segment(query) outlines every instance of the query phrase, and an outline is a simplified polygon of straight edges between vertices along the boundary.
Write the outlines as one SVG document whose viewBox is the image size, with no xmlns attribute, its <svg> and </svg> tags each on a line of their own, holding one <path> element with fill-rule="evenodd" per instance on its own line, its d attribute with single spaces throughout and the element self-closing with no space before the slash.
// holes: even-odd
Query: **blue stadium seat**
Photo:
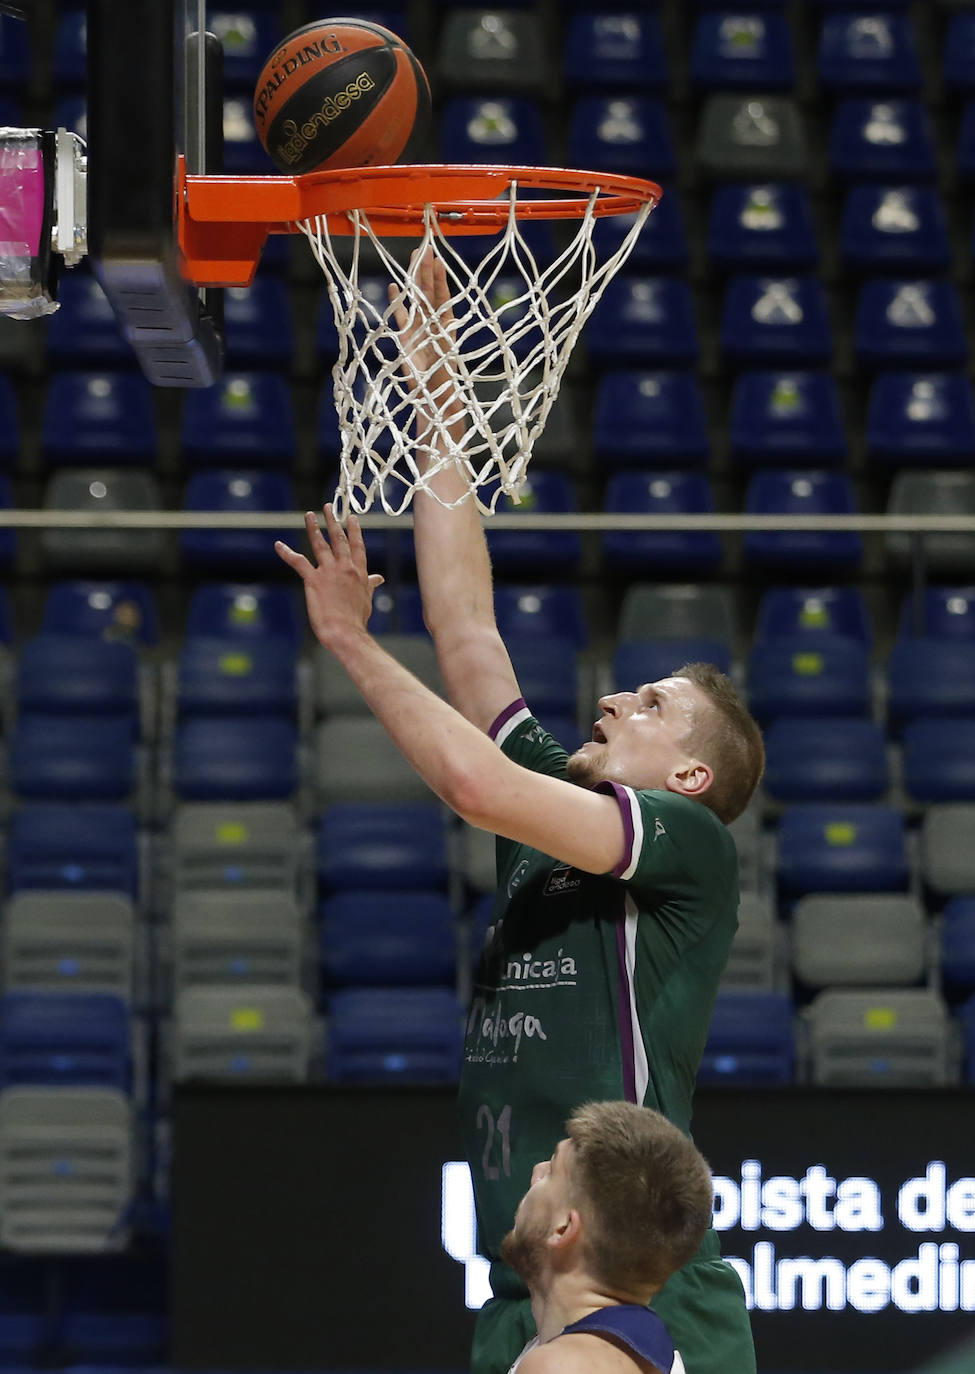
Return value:
<svg viewBox="0 0 975 1374">
<path fill-rule="evenodd" d="M 552 635 L 564 637 L 582 649 L 589 641 L 589 632 L 580 591 L 576 586 L 558 586 L 542 584 L 509 584 L 497 583 L 494 588 L 497 623 L 503 637 L 522 635 Z"/>
<path fill-rule="evenodd" d="M 825 633 L 817 636 L 812 644 L 808 634 L 760 640 L 754 644 L 748 658 L 748 701 L 751 712 L 762 722 L 778 716 L 852 717 L 869 715 L 871 706 L 870 655 L 862 641 L 848 636 Z"/>
<path fill-rule="evenodd" d="M 848 190 L 840 228 L 840 255 L 844 265 L 856 272 L 930 274 L 947 272 L 951 265 L 952 255 L 946 215 L 939 195 L 933 188 L 925 186 L 893 187 L 859 183 Z"/>
<path fill-rule="evenodd" d="M 947 990 L 954 992 L 975 990 L 975 896 L 955 896 L 950 899 L 941 914 L 941 974 Z"/>
<path fill-rule="evenodd" d="M 372 614 L 367 625 L 371 633 L 381 635 L 388 632 L 393 633 L 426 634 L 418 585 L 411 583 L 402 583 L 397 580 L 395 584 L 388 582 L 374 593 L 372 605 Z"/>
<path fill-rule="evenodd" d="M 640 95 L 615 94 L 610 96 L 588 95 L 576 98 L 569 107 L 566 158 L 569 166 L 593 170 L 648 177 L 659 182 L 673 178 L 678 170 L 667 110 L 663 101 Z"/>
<path fill-rule="evenodd" d="M 60 90 L 69 87 L 82 89 L 87 81 L 86 13 L 83 7 L 69 8 L 58 16 L 51 62 L 51 74 L 54 85 Z"/>
<path fill-rule="evenodd" d="M 449 163 L 504 164 L 542 166 L 549 164 L 546 133 L 539 103 L 524 97 L 452 97 L 445 102 L 441 113 L 439 155 L 441 161 Z"/>
<path fill-rule="evenodd" d="M 271 373 L 233 372 L 224 375 L 214 387 L 188 390 L 184 402 L 181 441 L 183 456 L 194 463 L 246 463 L 261 466 L 290 466 L 295 459 L 297 448 L 296 422 L 290 387 L 283 377 Z"/>
<path fill-rule="evenodd" d="M 123 717 L 72 714 L 58 715 L 20 713 L 9 740 L 9 770 L 12 789 L 20 798 L 31 800 L 120 801 L 128 799 L 135 784 L 135 760 L 131 720 Z"/>
<path fill-rule="evenodd" d="M 269 174 L 274 170 L 271 161 L 259 140 L 254 122 L 251 95 L 232 93 L 225 98 L 223 104 L 223 171 L 228 174 Z"/>
<path fill-rule="evenodd" d="M 96 1263 L 87 1258 L 63 1265 L 63 1305 L 58 1344 L 70 1366 L 127 1368 L 165 1365 L 169 1346 L 168 1256 L 156 1252 L 162 1248 L 140 1236 L 140 1245 L 119 1256 L 99 1256 Z"/>
<path fill-rule="evenodd" d="M 916 719 L 907 724 L 904 731 L 903 760 L 904 784 L 908 795 L 915 801 L 926 805 L 942 803 L 975 801 L 975 715 L 945 719 Z"/>
<path fill-rule="evenodd" d="M 344 989 L 330 998 L 327 1021 L 326 1070 L 328 1078 L 336 1081 L 433 1082 L 455 1082 L 459 1075 L 461 1057 L 463 1013 L 455 993 L 441 988 L 380 989 Z"/>
<path fill-rule="evenodd" d="M 627 259 L 628 270 L 634 273 L 647 274 L 686 270 L 690 257 L 683 212 L 676 189 L 664 185 L 662 197 L 644 224 Z M 595 222 L 592 233 L 593 246 L 600 262 L 605 261 L 618 250 L 637 218 L 635 213 L 600 217 Z M 466 239 L 461 235 L 457 243 L 462 246 Z M 666 201 L 669 208 L 663 210 Z"/>
<path fill-rule="evenodd" d="M 575 716 L 578 711 L 578 653 L 576 644 L 566 636 L 541 634 L 534 636 L 515 634 L 507 637 L 505 642 L 522 695 L 538 716 Z"/>
<path fill-rule="evenodd" d="M 44 459 L 49 465 L 75 463 L 151 463 L 156 459 L 158 444 L 152 390 L 143 376 L 135 373 L 61 372 L 50 376 L 44 404 L 41 444 Z"/>
<path fill-rule="evenodd" d="M 851 181 L 875 180 L 894 185 L 904 182 L 933 181 L 937 176 L 938 167 L 933 128 L 927 106 L 919 100 L 877 100 L 856 98 L 838 101 L 830 128 L 828 155 L 829 170 L 836 176 Z"/>
<path fill-rule="evenodd" d="M 745 274 L 730 279 L 725 293 L 720 326 L 720 348 L 724 362 L 733 367 L 790 366 L 814 366 L 831 363 L 833 349 L 826 297 L 822 284 L 817 277 L 767 277 Z"/>
<path fill-rule="evenodd" d="M 766 759 L 764 786 L 769 795 L 778 802 L 873 802 L 882 799 L 889 785 L 885 739 L 881 726 L 864 717 L 778 716 L 765 727 Z"/>
<path fill-rule="evenodd" d="M 326 988 L 372 985 L 419 987 L 428 985 L 453 987 L 456 976 L 456 936 L 454 915 L 443 892 L 393 889 L 386 891 L 345 891 L 329 897 L 320 905 L 319 953 L 322 978 Z"/>
<path fill-rule="evenodd" d="M 611 531 L 604 534 L 602 544 L 604 565 L 611 571 L 636 576 L 651 574 L 696 576 L 713 571 L 722 563 L 723 551 L 719 534 L 712 532 L 675 529 L 656 531 Z M 699 472 L 666 471 L 658 473 L 618 472 L 609 477 L 603 509 L 610 513 L 663 515 L 668 514 L 705 514 L 714 512 L 714 497 L 708 477 Z"/>
<path fill-rule="evenodd" d="M 487 539 L 493 565 L 500 576 L 552 576 L 568 575 L 575 571 L 581 558 L 581 540 L 575 531 L 511 530 L 494 532 L 488 526 Z M 562 514 L 578 511 L 578 504 L 573 483 L 566 473 L 549 470 L 540 470 L 531 472 L 522 490 L 521 501 L 516 505 L 510 498 L 502 497 L 497 506 L 498 513 L 513 516 L 540 513 Z"/>
<path fill-rule="evenodd" d="M 941 75 L 944 88 L 953 95 L 969 96 L 975 93 L 975 12 L 950 14 L 945 25 L 942 47 Z"/>
<path fill-rule="evenodd" d="M 49 359 L 58 365 L 87 367 L 100 366 L 133 367 L 134 355 L 123 334 L 111 305 L 94 276 L 88 270 L 76 269 L 63 277 L 58 292 L 59 308 L 47 322 L 46 348 Z"/>
<path fill-rule="evenodd" d="M 651 275 L 668 272 L 683 273 L 689 264 L 688 238 L 680 200 L 676 187 L 661 187 L 663 193 L 641 229 L 627 263 L 629 272 Z M 635 215 L 603 216 L 596 221 L 593 233 L 593 246 L 600 261 L 604 261 L 618 250 L 635 219 Z M 463 235 L 457 241 L 463 243 Z"/>
<path fill-rule="evenodd" d="M 304 619 L 295 588 L 276 584 L 205 583 L 193 588 L 187 614 L 186 637 L 226 637 L 261 643 L 281 637 L 293 648 L 300 646 L 304 633 Z"/>
<path fill-rule="evenodd" d="M 810 803 L 788 807 L 781 819 L 777 833 L 777 872 L 780 888 L 787 897 L 810 892 L 865 892 L 902 891 L 908 888 L 909 868 L 904 813 L 884 805 Z"/>
<path fill-rule="evenodd" d="M 794 1009 L 788 993 L 765 991 L 722 991 L 717 997 L 709 1028 L 708 1037 L 697 1076 L 698 1082 L 707 1084 L 750 1085 L 786 1085 L 793 1081 L 795 1054 Z"/>
<path fill-rule="evenodd" d="M 220 39 L 223 52 L 223 80 L 228 89 L 242 88 L 250 94 L 269 54 L 273 51 L 283 34 L 279 14 L 270 12 L 262 12 L 251 4 L 235 7 L 232 2 L 214 8 L 207 15 L 208 29 Z"/>
<path fill-rule="evenodd" d="M 173 745 L 172 771 L 174 792 L 179 799 L 189 801 L 244 800 L 287 800 L 294 794 L 298 782 L 297 731 L 293 722 L 274 716 L 241 715 L 230 718 L 196 717 L 181 722 L 177 728 Z"/>
<path fill-rule="evenodd" d="M 111 642 L 129 643 L 136 646 L 154 645 L 159 639 L 159 618 L 154 596 L 146 584 L 137 582 L 79 580 L 55 582 L 51 585 L 45 604 L 41 628 L 43 632 L 59 635 L 85 635 Z"/>
<path fill-rule="evenodd" d="M 745 507 L 746 513 L 769 515 L 823 515 L 856 513 L 856 503 L 851 480 L 846 473 L 812 470 L 802 471 L 761 469 L 752 476 L 746 494 Z M 770 569 L 787 568 L 792 572 L 844 573 L 858 569 L 864 555 L 861 535 L 854 531 L 792 531 L 757 531 L 746 533 L 743 540 L 743 551 L 746 564 Z"/>
<path fill-rule="evenodd" d="M 733 386 L 729 419 L 731 454 L 737 462 L 750 465 L 796 464 L 841 465 L 846 461 L 848 448 L 838 388 L 830 372 L 810 371 L 789 372 L 758 370 L 739 373 Z"/>
<path fill-rule="evenodd" d="M 793 272 L 816 268 L 819 252 L 808 190 L 802 184 L 784 183 L 730 183 L 716 187 L 712 198 L 707 231 L 707 257 L 710 266 L 724 272 Z"/>
<path fill-rule="evenodd" d="M 946 280 L 886 280 L 873 278 L 864 282 L 859 291 L 854 322 L 854 348 L 858 364 L 866 368 L 937 369 L 964 366 L 968 355 L 967 338 L 958 288 Z"/>
<path fill-rule="evenodd" d="M 135 815 L 125 806 L 106 804 L 55 804 L 30 804 L 14 810 L 9 825 L 7 875 L 11 893 L 26 889 L 114 890 L 138 897 L 139 857 Z"/>
<path fill-rule="evenodd" d="M 109 994 L 77 993 L 37 993 L 16 991 L 0 994 L 0 1089 L 26 1085 L 111 1087 L 128 1094 L 132 1085 L 132 1056 L 129 1006 L 120 998 Z"/>
<path fill-rule="evenodd" d="M 925 586 L 919 605 L 912 594 L 906 596 L 902 605 L 898 628 L 898 638 L 917 636 L 956 641 L 975 641 L 975 587 L 959 586 L 929 586 Z"/>
<path fill-rule="evenodd" d="M 858 586 L 808 588 L 772 587 L 763 592 L 759 604 L 755 634 L 756 642 L 778 638 L 809 637 L 811 649 L 824 637 L 841 636 L 851 638 L 870 651 L 874 640 L 874 630 L 864 594 Z"/>
<path fill-rule="evenodd" d="M 873 461 L 890 467 L 932 465 L 937 467 L 968 466 L 975 451 L 975 391 L 969 378 L 964 372 L 942 373 L 893 372 L 878 374 L 872 381 L 867 412 L 866 443 L 867 455 Z"/>
<path fill-rule="evenodd" d="M 665 367 L 693 366 L 697 361 L 699 349 L 692 293 L 688 282 L 674 278 L 617 276 L 608 285 L 588 324 L 585 339 L 589 357 L 598 365 L 629 364 Z"/>
<path fill-rule="evenodd" d="M 183 644 L 178 657 L 177 706 L 181 717 L 224 715 L 244 715 L 297 717 L 298 691 L 296 661 L 281 638 L 262 640 L 253 637 L 244 641 L 240 636 L 215 638 L 193 636 Z"/>
<path fill-rule="evenodd" d="M 9 528 L 0 529 L 0 566 L 8 566 L 13 560 L 16 553 L 16 535 L 14 530 Z M 9 478 L 4 475 L 0 475 L 0 510 L 9 510 L 14 508 L 13 491 Z"/>
<path fill-rule="evenodd" d="M 644 683 L 660 681 L 685 664 L 693 662 L 710 662 L 727 675 L 731 670 L 732 662 L 730 647 L 719 640 L 696 638 L 669 638 L 652 640 L 631 640 L 618 643 L 613 655 L 611 669 L 613 682 L 620 685 L 620 690 L 628 690 Z"/>
<path fill-rule="evenodd" d="M 821 29 L 817 63 L 819 80 L 824 90 L 837 94 L 913 94 L 922 86 L 922 71 L 911 22 L 905 14 L 872 12 L 849 15 L 838 13 L 825 16 Z"/>
<path fill-rule="evenodd" d="M 526 245 L 540 266 L 549 266 L 558 256 L 558 247 L 552 221 L 523 219 L 519 224 L 519 232 Z M 451 247 L 468 265 L 479 266 L 490 251 L 497 246 L 497 235 L 464 235 L 453 237 Z"/>
<path fill-rule="evenodd" d="M 0 374 L 0 466 L 15 466 L 19 457 L 21 440 L 16 391 L 10 379 L 4 374 Z"/>
<path fill-rule="evenodd" d="M 795 67 L 790 28 L 785 16 L 778 13 L 754 10 L 748 13 L 706 12 L 697 19 L 693 35 L 689 63 L 689 76 L 692 85 L 702 91 L 721 89 L 791 91 L 795 84 Z"/>
<path fill-rule="evenodd" d="M 448 877 L 447 832 L 443 810 L 437 803 L 381 803 L 347 802 L 329 805 L 320 817 L 316 840 L 317 870 L 320 886 L 329 890 L 398 889 L 445 889 Z"/>
<path fill-rule="evenodd" d="M 662 91 L 666 88 L 668 75 L 667 55 L 659 20 L 655 14 L 633 10 L 626 13 L 607 13 L 588 8 L 569 17 L 563 56 L 563 77 L 567 89 L 603 89 L 623 91 Z"/>
<path fill-rule="evenodd" d="M 693 372 L 621 369 L 604 372 L 598 381 L 594 405 L 593 440 L 595 451 L 602 462 L 611 467 L 690 466 L 707 463 L 710 456 L 707 412 L 700 388 Z"/>
<path fill-rule="evenodd" d="M 286 283 L 273 275 L 257 274 L 249 287 L 232 287 L 224 290 L 224 305 L 227 365 L 232 368 L 289 368 L 293 360 L 295 347 L 291 305 Z"/>
<path fill-rule="evenodd" d="M 194 472 L 190 477 L 185 490 L 184 507 L 186 511 L 220 511 L 233 512 L 292 511 L 295 503 L 291 481 L 283 473 L 241 469 Z M 180 535 L 180 553 L 187 562 L 205 567 L 210 573 L 222 568 L 280 568 L 280 562 L 272 545 L 277 538 L 293 544 L 299 534 L 283 521 L 279 530 L 255 530 L 237 529 L 223 530 L 195 529 L 182 531 Z"/>
<path fill-rule="evenodd" d="M 930 636 L 900 636 L 893 646 L 888 663 L 888 709 L 891 730 L 898 735 L 912 720 L 932 717 L 947 724 L 960 719 L 975 718 L 975 638 L 944 639 Z"/>
<path fill-rule="evenodd" d="M 138 734 L 139 712 L 138 660 L 132 646 L 123 642 L 109 642 L 95 636 L 44 632 L 22 645 L 17 666 L 15 691 L 19 712 L 59 715 L 108 715 L 128 721 L 134 738 Z"/>
</svg>

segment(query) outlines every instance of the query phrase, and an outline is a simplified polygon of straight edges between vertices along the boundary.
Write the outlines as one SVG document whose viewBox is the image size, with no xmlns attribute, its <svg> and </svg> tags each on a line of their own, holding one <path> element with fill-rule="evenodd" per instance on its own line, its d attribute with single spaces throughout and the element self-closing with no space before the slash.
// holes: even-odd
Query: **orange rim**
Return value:
<svg viewBox="0 0 975 1374">
<path fill-rule="evenodd" d="M 352 212 L 362 210 L 378 237 L 420 234 L 430 207 L 444 235 L 481 234 L 501 230 L 513 212 L 517 219 L 579 219 L 589 213 L 596 217 L 633 213 L 660 200 L 662 189 L 654 182 L 617 174 L 518 166 L 411 165 L 340 169 L 297 176 L 188 176 L 180 158 L 176 190 L 178 233 L 184 274 L 199 285 L 246 285 L 251 280 L 268 233 L 298 233 L 300 221 L 323 219 L 331 235 L 346 235 L 356 232 Z M 566 193 L 554 198 L 523 197 L 524 190 Z M 513 202 L 498 199 L 515 184 L 519 195 Z"/>
</svg>

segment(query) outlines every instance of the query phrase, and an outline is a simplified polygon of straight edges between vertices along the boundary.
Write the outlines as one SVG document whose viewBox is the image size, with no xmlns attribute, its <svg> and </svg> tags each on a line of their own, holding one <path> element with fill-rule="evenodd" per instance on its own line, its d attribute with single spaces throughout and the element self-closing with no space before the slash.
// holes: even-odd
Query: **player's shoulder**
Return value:
<svg viewBox="0 0 975 1374">
<path fill-rule="evenodd" d="M 672 823 L 678 832 L 690 831 L 698 835 L 710 833 L 732 844 L 729 829 L 712 810 L 702 802 L 665 789 L 640 789 L 635 793 L 642 810 L 651 812 L 661 820 L 663 824 Z"/>
<path fill-rule="evenodd" d="M 670 1371 L 660 1372 L 656 1366 L 624 1349 L 614 1341 L 593 1333 L 575 1332 L 562 1335 L 531 1350 L 517 1365 L 518 1374 L 633 1374 L 636 1369 L 648 1374 L 670 1374 Z"/>
</svg>

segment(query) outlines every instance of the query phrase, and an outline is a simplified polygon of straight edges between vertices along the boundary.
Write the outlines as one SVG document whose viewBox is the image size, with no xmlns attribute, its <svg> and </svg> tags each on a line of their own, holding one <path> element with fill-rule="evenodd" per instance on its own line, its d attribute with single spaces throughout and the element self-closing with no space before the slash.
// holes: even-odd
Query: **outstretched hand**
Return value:
<svg viewBox="0 0 975 1374">
<path fill-rule="evenodd" d="M 450 292 L 445 264 L 431 245 L 424 250 L 415 250 L 412 263 L 418 293 L 409 310 L 402 290 L 396 284 L 389 284 L 387 291 L 399 335 L 404 364 L 403 371 L 414 391 L 423 380 L 428 392 L 435 393 L 448 378 L 449 354 L 452 347 L 455 322 L 450 303 Z"/>
<path fill-rule="evenodd" d="M 303 582 L 309 621 L 318 642 L 332 649 L 351 631 L 364 631 L 371 613 L 373 592 L 385 581 L 381 575 L 368 573 L 365 545 L 360 525 L 355 515 L 349 515 L 347 531 L 343 529 L 335 514 L 332 503 L 324 505 L 325 526 L 328 538 L 323 534 L 314 511 L 305 513 L 305 526 L 314 562 L 292 549 L 282 541 L 276 541 L 274 547 L 280 558 L 299 575 Z"/>
</svg>

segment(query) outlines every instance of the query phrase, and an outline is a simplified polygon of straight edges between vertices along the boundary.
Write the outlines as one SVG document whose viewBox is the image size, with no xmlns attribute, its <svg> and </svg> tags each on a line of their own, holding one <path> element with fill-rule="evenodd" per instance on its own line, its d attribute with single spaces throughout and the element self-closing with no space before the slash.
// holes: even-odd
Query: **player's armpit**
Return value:
<svg viewBox="0 0 975 1374">
<path fill-rule="evenodd" d="M 440 673 L 451 705 L 478 728 L 486 732 L 501 713 L 520 696 L 520 689 L 505 645 L 495 626 L 461 625 L 449 633 L 436 635 L 434 639 Z"/>
<path fill-rule="evenodd" d="M 623 818 L 615 797 L 523 768 L 498 753 L 497 765 L 469 780 L 469 792 L 461 813 L 471 824 L 539 850 L 564 863 L 588 872 L 602 874 L 611 872 L 623 857 L 626 841 Z"/>
</svg>

